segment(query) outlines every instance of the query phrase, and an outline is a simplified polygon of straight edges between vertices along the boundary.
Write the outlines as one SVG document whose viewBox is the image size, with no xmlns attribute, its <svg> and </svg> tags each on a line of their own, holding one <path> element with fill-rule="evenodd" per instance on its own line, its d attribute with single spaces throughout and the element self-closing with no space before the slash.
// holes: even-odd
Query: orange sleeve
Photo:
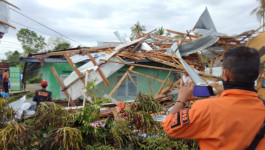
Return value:
<svg viewBox="0 0 265 150">
<path fill-rule="evenodd" d="M 162 123 L 162 125 L 166 134 L 171 137 L 176 138 L 195 139 L 199 139 L 205 137 L 207 137 L 207 129 L 209 125 L 210 120 L 208 119 L 210 115 L 210 113 L 205 108 L 204 104 L 199 101 L 193 104 L 191 109 L 184 109 L 179 112 L 175 114 L 171 114 L 167 115 L 166 119 Z"/>
</svg>

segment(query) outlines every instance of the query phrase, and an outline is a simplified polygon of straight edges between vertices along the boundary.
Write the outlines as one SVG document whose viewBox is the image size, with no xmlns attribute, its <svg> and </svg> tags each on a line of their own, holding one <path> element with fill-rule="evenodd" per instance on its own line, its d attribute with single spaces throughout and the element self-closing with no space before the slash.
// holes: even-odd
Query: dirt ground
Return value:
<svg viewBox="0 0 265 150">
<path fill-rule="evenodd" d="M 26 90 L 27 90 L 31 92 L 35 92 L 37 89 L 41 89 L 40 83 L 36 83 L 32 84 L 27 84 L 26 86 Z"/>
</svg>

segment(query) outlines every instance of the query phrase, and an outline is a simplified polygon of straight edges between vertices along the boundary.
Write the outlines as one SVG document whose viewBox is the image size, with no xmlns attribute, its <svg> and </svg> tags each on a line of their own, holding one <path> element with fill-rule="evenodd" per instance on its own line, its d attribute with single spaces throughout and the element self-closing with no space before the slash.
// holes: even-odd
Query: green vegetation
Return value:
<svg viewBox="0 0 265 150">
<path fill-rule="evenodd" d="M 158 28 L 156 32 L 154 32 L 154 34 L 161 35 L 163 35 L 165 33 L 164 30 L 163 26 L 159 28 Z"/>
<path fill-rule="evenodd" d="M 144 31 L 146 31 L 146 29 L 144 25 L 140 25 L 140 23 L 138 20 L 137 23 L 132 26 L 131 29 L 131 38 L 130 36 L 131 40 L 140 38 L 143 34 L 141 33 Z"/>
<path fill-rule="evenodd" d="M 54 51 L 59 50 L 68 49 L 72 47 L 69 41 L 68 41 L 61 37 L 52 37 L 48 39 L 47 45 L 47 49 L 50 50 Z"/>
<path fill-rule="evenodd" d="M 257 0 L 259 4 L 260 5 L 251 11 L 251 15 L 255 14 L 256 15 L 258 20 L 263 24 L 265 23 L 265 0 Z M 264 28 L 263 26 L 263 30 L 264 32 Z"/>
<path fill-rule="evenodd" d="M 33 83 L 41 83 L 42 79 L 42 77 L 40 76 L 36 76 L 28 80 L 28 83 L 32 84 Z"/>
<path fill-rule="evenodd" d="M 27 55 L 34 53 L 36 53 L 44 49 L 46 44 L 45 42 L 45 38 L 41 36 L 37 35 L 37 33 L 28 29 L 22 28 L 22 30 L 21 28 L 17 34 L 17 38 L 18 40 L 22 45 L 22 47 L 24 51 L 24 54 Z"/>
<path fill-rule="evenodd" d="M 93 93 L 89 93 L 93 95 L 92 99 L 92 103 L 86 105 L 85 107 L 78 111 L 69 111 L 64 109 L 63 107 L 52 102 L 44 102 L 39 105 L 33 119 L 29 119 L 21 123 L 13 121 L 14 119 L 15 112 L 6 105 L 8 104 L 6 100 L 0 100 L 0 113 L 1 117 L 0 136 L 0 148 L 5 150 L 22 149 L 48 149 L 71 150 L 81 150 L 85 149 L 90 150 L 101 150 L 124 149 L 155 149 L 159 150 L 166 149 L 186 150 L 190 149 L 197 150 L 198 148 L 196 140 L 189 140 L 173 139 L 166 136 L 159 122 L 154 121 L 151 115 L 161 112 L 163 110 L 160 104 L 156 103 L 156 102 L 152 95 L 148 95 L 139 93 L 134 103 L 126 107 L 119 112 L 124 121 L 115 121 L 112 117 L 104 118 L 100 118 L 100 109 L 103 103 L 109 100 L 96 97 Z M 93 90 L 95 81 L 88 83 L 87 89 Z"/>
</svg>

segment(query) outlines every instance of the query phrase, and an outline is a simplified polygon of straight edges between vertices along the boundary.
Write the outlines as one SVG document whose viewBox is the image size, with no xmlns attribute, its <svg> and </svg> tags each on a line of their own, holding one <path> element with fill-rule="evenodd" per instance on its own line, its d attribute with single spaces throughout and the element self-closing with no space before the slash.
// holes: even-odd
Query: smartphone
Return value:
<svg viewBox="0 0 265 150">
<path fill-rule="evenodd" d="M 195 86 L 193 91 L 193 95 L 196 97 L 209 97 L 214 95 L 213 90 L 214 89 L 210 86 Z"/>
</svg>

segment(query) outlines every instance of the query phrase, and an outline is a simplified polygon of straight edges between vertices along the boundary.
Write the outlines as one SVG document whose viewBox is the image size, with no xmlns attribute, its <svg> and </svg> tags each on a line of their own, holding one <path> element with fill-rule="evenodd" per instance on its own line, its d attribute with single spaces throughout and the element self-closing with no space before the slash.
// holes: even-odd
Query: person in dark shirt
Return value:
<svg viewBox="0 0 265 150">
<path fill-rule="evenodd" d="M 37 104 L 37 108 L 38 106 L 41 102 L 50 101 L 51 103 L 52 99 L 52 92 L 46 90 L 47 85 L 48 87 L 48 82 L 44 80 L 41 82 L 42 89 L 38 90 L 35 91 L 35 95 L 33 99 L 33 102 L 34 100 Z"/>
</svg>

